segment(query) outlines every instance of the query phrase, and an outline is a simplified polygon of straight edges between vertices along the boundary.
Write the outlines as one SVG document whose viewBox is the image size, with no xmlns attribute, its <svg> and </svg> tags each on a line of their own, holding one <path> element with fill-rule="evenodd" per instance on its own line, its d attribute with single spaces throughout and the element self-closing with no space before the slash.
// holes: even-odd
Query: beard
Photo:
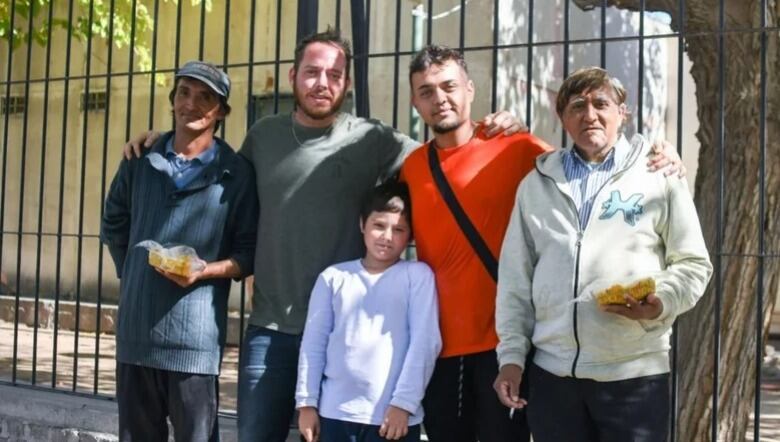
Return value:
<svg viewBox="0 0 780 442">
<path fill-rule="evenodd" d="M 300 92 L 295 84 L 293 84 L 293 92 L 296 109 L 301 111 L 308 117 L 314 120 L 324 120 L 338 113 L 342 105 L 346 95 L 346 89 L 340 95 L 335 98 L 331 106 L 326 109 L 312 109 L 305 104 L 305 96 Z"/>
<path fill-rule="evenodd" d="M 453 131 L 461 126 L 466 123 L 466 120 L 459 120 L 461 121 L 445 122 L 441 122 L 437 124 L 434 124 L 431 128 L 434 133 L 440 134 L 444 134 Z"/>
</svg>

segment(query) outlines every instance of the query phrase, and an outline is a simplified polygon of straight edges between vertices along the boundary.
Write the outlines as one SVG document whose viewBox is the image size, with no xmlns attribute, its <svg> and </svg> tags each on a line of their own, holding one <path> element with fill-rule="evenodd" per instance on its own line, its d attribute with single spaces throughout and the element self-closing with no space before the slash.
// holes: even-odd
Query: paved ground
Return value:
<svg viewBox="0 0 780 442">
<path fill-rule="evenodd" d="M 113 335 L 102 335 L 97 343 L 95 333 L 80 332 L 78 338 L 78 352 L 75 351 L 75 332 L 60 330 L 57 339 L 56 376 L 56 388 L 70 390 L 74 389 L 73 369 L 75 353 L 78 365 L 75 391 L 86 393 L 96 393 L 113 397 L 115 390 L 115 343 Z M 38 329 L 37 345 L 34 345 L 34 329 L 20 324 L 18 331 L 16 376 L 17 382 L 31 384 L 32 378 L 33 358 L 36 357 L 36 385 L 50 387 L 52 383 L 52 376 L 54 337 L 52 330 Z M 237 347 L 227 347 L 223 361 L 220 382 L 220 402 L 221 410 L 227 412 L 235 412 L 236 406 L 238 351 Z M 0 380 L 11 381 L 13 373 L 14 324 L 0 320 Z M 97 363 L 97 386 L 95 386 L 96 354 L 98 354 Z"/>
<path fill-rule="evenodd" d="M 78 373 L 75 390 L 84 393 L 95 393 L 110 396 L 114 394 L 115 369 L 114 356 L 115 347 L 113 335 L 104 335 L 96 342 L 95 334 L 83 332 L 78 336 L 79 344 L 77 353 Z M 52 330 L 39 330 L 37 338 L 37 354 L 34 356 L 34 332 L 32 328 L 20 324 L 18 331 L 16 377 L 18 382 L 30 384 L 32 379 L 33 358 L 36 357 L 36 385 L 48 387 L 52 384 L 53 340 Z M 764 368 L 764 382 L 762 387 L 761 442 L 780 442 L 780 354 L 768 358 Z M 220 403 L 222 411 L 235 413 L 236 403 L 238 353 L 237 347 L 228 347 L 223 362 L 220 383 Z M 73 390 L 73 374 L 75 333 L 68 331 L 60 331 L 57 344 L 57 366 L 56 389 Z M 0 380 L 11 381 L 13 368 L 14 324 L 0 320 Z M 99 356 L 97 360 L 97 386 L 95 386 L 96 343 L 99 347 Z M 753 442 L 753 430 L 751 422 L 746 440 Z M 770 342 L 774 347 L 780 349 L 780 342 Z"/>
</svg>

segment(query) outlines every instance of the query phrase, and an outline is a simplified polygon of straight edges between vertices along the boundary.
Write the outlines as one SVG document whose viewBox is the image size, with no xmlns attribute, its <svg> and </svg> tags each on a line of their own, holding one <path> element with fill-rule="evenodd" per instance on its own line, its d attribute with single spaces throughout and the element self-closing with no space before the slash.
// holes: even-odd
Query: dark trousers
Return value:
<svg viewBox="0 0 780 442">
<path fill-rule="evenodd" d="M 320 416 L 320 442 L 384 442 L 388 440 L 379 435 L 379 426 L 375 425 L 362 424 L 339 420 L 326 418 Z M 413 426 L 409 426 L 407 435 L 402 438 L 397 440 L 401 442 L 420 442 L 420 425 Z"/>
<path fill-rule="evenodd" d="M 527 411 L 529 423 L 535 442 L 662 442 L 667 440 L 669 417 L 669 374 L 664 374 L 610 382 L 605 382 L 556 376 L 532 364 L 530 370 L 530 388 Z"/>
<path fill-rule="evenodd" d="M 117 389 L 116 393 L 119 413 L 119 441 L 166 442 L 168 439 L 168 427 L 166 418 L 170 419 L 176 442 L 193 441 L 218 441 L 218 391 L 217 376 L 189 374 L 127 364 L 117 363 Z"/>
<path fill-rule="evenodd" d="M 510 420 L 510 410 L 500 402 L 492 386 L 498 372 L 496 353 L 492 351 L 438 359 L 423 401 L 425 414 L 424 427 L 430 442 L 527 442 L 530 438 L 524 410 L 516 410 Z"/>
</svg>

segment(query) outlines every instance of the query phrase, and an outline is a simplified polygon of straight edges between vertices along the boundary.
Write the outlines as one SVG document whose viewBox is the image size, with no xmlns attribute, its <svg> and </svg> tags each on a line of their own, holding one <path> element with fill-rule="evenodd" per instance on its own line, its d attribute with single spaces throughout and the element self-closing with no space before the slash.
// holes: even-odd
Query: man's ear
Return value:
<svg viewBox="0 0 780 442">
<path fill-rule="evenodd" d="M 470 79 L 466 82 L 466 87 L 470 103 L 473 102 L 475 95 L 475 86 L 472 80 Z"/>
<path fill-rule="evenodd" d="M 291 67 L 288 72 L 288 80 L 291 86 L 293 86 L 295 82 L 295 79 L 296 71 L 295 67 Z"/>
<path fill-rule="evenodd" d="M 361 233 L 365 233 L 364 230 L 364 220 L 360 216 L 359 223 L 360 231 Z"/>
</svg>

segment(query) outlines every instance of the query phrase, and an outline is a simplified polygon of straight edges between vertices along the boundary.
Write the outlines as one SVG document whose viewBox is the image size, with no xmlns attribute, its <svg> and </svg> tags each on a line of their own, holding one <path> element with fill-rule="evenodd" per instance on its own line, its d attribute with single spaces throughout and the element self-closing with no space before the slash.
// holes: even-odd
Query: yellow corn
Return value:
<svg viewBox="0 0 780 442">
<path fill-rule="evenodd" d="M 187 256 L 183 256 L 179 258 L 172 258 L 166 257 L 154 250 L 149 251 L 148 263 L 152 266 L 180 276 L 189 276 L 190 272 L 190 258 Z"/>
<path fill-rule="evenodd" d="M 611 304 L 625 304 L 624 294 L 628 294 L 639 302 L 644 299 L 650 294 L 656 291 L 655 282 L 654 278 L 643 278 L 627 286 L 616 284 L 596 293 L 597 302 L 602 305 Z"/>
</svg>

